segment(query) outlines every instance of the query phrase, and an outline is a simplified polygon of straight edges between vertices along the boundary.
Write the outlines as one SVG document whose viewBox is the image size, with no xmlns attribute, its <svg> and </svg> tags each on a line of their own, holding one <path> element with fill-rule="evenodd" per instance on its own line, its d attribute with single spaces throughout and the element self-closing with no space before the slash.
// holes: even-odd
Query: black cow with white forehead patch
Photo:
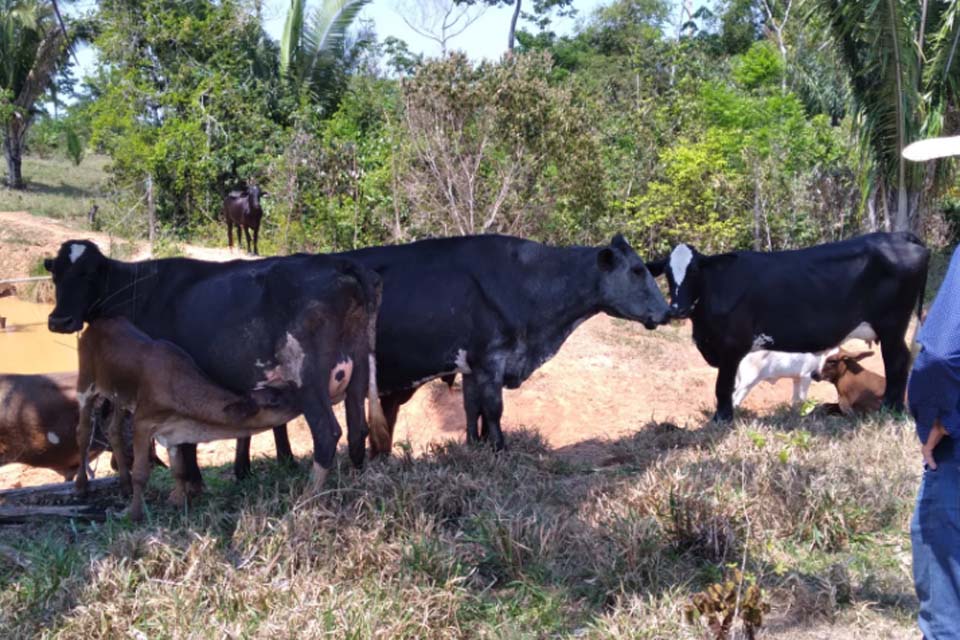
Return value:
<svg viewBox="0 0 960 640">
<path fill-rule="evenodd" d="M 363 411 L 365 398 L 370 399 L 371 427 L 379 440 L 386 433 L 376 387 L 374 341 L 380 297 L 380 278 L 350 259 L 326 256 L 300 255 L 254 261 L 215 263 L 179 258 L 128 263 L 106 258 L 91 241 L 68 241 L 62 245 L 56 258 L 44 261 L 56 287 L 56 305 L 48 320 L 49 330 L 62 333 L 78 332 L 85 323 L 99 318 L 124 317 L 152 338 L 170 341 L 185 350 L 213 382 L 238 394 L 265 387 L 281 390 L 286 404 L 305 416 L 314 441 L 314 479 L 320 482 L 332 464 L 341 431 L 330 406 L 345 396 L 350 456 L 356 466 L 362 464 L 368 424 Z M 182 445 L 178 459 L 185 467 L 173 471 L 189 475 L 189 485 L 198 490 L 200 481 L 193 445 Z M 279 430 L 278 453 L 292 459 L 285 430 Z M 248 470 L 246 454 L 235 469 L 240 476 Z"/>
<path fill-rule="evenodd" d="M 654 276 L 667 275 L 673 317 L 692 319 L 694 341 L 708 364 L 719 369 L 716 384 L 717 420 L 730 420 L 733 416 L 732 394 L 739 362 L 747 353 L 761 349 L 792 352 L 816 352 L 831 349 L 850 337 L 880 341 L 887 379 L 884 405 L 902 412 L 910 356 L 904 340 L 912 309 L 921 310 L 930 251 L 911 233 L 874 233 L 839 242 L 825 244 L 799 250 L 772 252 L 742 251 L 710 256 L 701 254 L 687 244 L 676 245 L 668 258 L 647 265 Z"/>
</svg>

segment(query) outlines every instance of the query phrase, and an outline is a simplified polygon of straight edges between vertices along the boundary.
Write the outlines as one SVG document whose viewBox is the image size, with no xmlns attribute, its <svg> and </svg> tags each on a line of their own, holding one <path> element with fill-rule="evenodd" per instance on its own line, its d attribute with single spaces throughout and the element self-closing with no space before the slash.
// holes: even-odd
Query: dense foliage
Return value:
<svg viewBox="0 0 960 640">
<path fill-rule="evenodd" d="M 367 23 L 354 36 L 321 43 L 323 12 L 350 9 L 337 18 L 341 30 L 363 3 L 320 2 L 312 19 L 305 2 L 292 2 L 282 47 L 265 33 L 257 4 L 234 0 L 103 0 L 92 19 L 101 68 L 59 117 L 42 119 L 28 141 L 36 153 L 64 151 L 79 160 L 85 146 L 107 153 L 123 214 L 146 210 L 145 180 L 152 179 L 158 222 L 181 235 L 222 233 L 216 223 L 223 194 L 243 183 L 260 182 L 266 189 L 265 247 L 272 251 L 330 250 L 437 235 L 503 231 L 553 242 L 588 243 L 625 230 L 646 255 L 660 255 L 680 239 L 707 251 L 787 248 L 846 237 L 866 230 L 910 227 L 936 242 L 949 240 L 955 223 L 956 189 L 946 161 L 910 175 L 910 215 L 905 218 L 896 206 L 898 140 L 876 132 L 895 129 L 878 105 L 889 95 L 864 88 L 864 74 L 849 66 L 855 59 L 874 66 L 899 39 L 863 40 L 856 11 L 796 0 L 725 0 L 691 14 L 664 0 L 616 0 L 594 13 L 570 36 L 550 32 L 550 12 L 570 12 L 570 2 L 534 2 L 522 12 L 530 31 L 518 30 L 516 48 L 499 61 L 475 63 L 458 52 L 426 61 L 392 38 L 382 43 Z M 957 2 L 947 2 L 926 15 L 928 67 L 907 64 L 915 49 L 898 50 L 916 116 L 907 137 L 950 130 L 958 112 L 950 46 L 955 43 Z M 901 16 L 913 28 L 925 24 L 912 7 Z"/>
</svg>

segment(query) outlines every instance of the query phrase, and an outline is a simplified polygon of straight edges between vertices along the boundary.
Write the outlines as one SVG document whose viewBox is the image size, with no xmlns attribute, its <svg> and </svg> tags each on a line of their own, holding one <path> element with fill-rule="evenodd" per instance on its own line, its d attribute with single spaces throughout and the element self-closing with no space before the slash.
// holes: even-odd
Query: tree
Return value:
<svg viewBox="0 0 960 640">
<path fill-rule="evenodd" d="M 470 234 L 490 232 L 549 235 L 551 216 L 586 212 L 597 199 L 590 190 L 602 188 L 597 149 L 588 125 L 589 117 L 575 102 L 569 88 L 550 85 L 551 64 L 548 55 L 537 53 L 514 55 L 497 64 L 472 65 L 463 54 L 455 53 L 446 58 L 426 63 L 403 85 L 403 125 L 407 141 L 399 179 L 409 205 L 412 234 Z"/>
<path fill-rule="evenodd" d="M 55 13 L 51 4 L 32 0 L 0 0 L 0 120 L 3 124 L 3 145 L 7 168 L 7 186 L 20 190 L 25 186 L 22 175 L 22 155 L 27 132 L 37 112 L 36 105 L 49 88 L 57 67 L 63 62 L 68 37 L 55 20 Z"/>
<path fill-rule="evenodd" d="M 485 4 L 491 7 L 504 6 L 514 6 L 509 27 L 507 43 L 508 52 L 513 52 L 516 41 L 517 26 L 522 13 L 522 0 L 457 0 L 457 3 L 466 5 Z M 542 15 L 554 9 L 565 10 L 571 6 L 573 0 L 533 0 L 534 13 L 524 16 L 529 17 L 536 15 Z"/>
<path fill-rule="evenodd" d="M 151 179 L 156 197 L 158 220 L 184 227 L 206 221 L 219 210 L 221 195 L 238 183 L 261 175 L 288 115 L 278 80 L 278 49 L 265 35 L 258 18 L 239 0 L 141 0 L 135 3 L 124 0 L 103 0 L 98 7 L 102 30 L 95 42 L 104 70 L 94 89 L 98 97 L 91 106 L 93 114 L 93 141 L 112 156 L 111 170 L 118 186 L 131 193 L 135 202 L 144 180 Z"/>
<path fill-rule="evenodd" d="M 924 191 L 935 192 L 942 188 L 944 173 L 931 166 L 910 166 L 900 153 L 908 143 L 925 135 L 937 135 L 946 127 L 957 125 L 958 97 L 960 22 L 960 1 L 944 2 L 886 0 L 879 2 L 844 2 L 840 0 L 819 0 L 819 5 L 830 19 L 830 30 L 849 78 L 856 110 L 864 157 L 868 167 L 869 198 L 868 207 L 885 211 L 887 223 L 897 230 L 921 229 Z"/>
<path fill-rule="evenodd" d="M 286 19 L 280 47 L 280 71 L 291 83 L 296 94 L 305 99 L 313 99 L 332 110 L 335 99 L 336 67 L 343 57 L 346 31 L 369 0 L 323 0 L 313 12 L 308 14 L 306 0 L 291 0 Z"/>
<path fill-rule="evenodd" d="M 439 44 L 441 57 L 445 57 L 448 51 L 447 45 L 449 41 L 462 33 L 483 15 L 485 7 L 481 7 L 476 12 L 473 5 L 458 4 L 455 0 L 415 0 L 411 2 L 404 2 L 398 7 L 398 11 L 405 24 L 418 34 Z"/>
</svg>

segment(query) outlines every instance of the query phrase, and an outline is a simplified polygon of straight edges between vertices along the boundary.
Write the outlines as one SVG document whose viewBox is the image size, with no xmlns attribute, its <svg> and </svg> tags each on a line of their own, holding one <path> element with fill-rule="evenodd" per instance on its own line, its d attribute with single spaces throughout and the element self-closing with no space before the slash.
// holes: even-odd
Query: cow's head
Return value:
<svg viewBox="0 0 960 640">
<path fill-rule="evenodd" d="M 678 244 L 666 259 L 655 262 L 647 263 L 647 267 L 655 278 L 665 273 L 667 277 L 671 301 L 669 313 L 672 318 L 684 318 L 690 315 L 698 302 L 702 293 L 702 282 L 701 269 L 703 261 L 708 258 L 688 244 Z"/>
<path fill-rule="evenodd" d="M 256 185 L 252 185 L 247 188 L 247 195 L 251 209 L 260 208 L 260 198 L 267 196 L 269 194 Z"/>
<path fill-rule="evenodd" d="M 835 384 L 848 372 L 855 374 L 863 370 L 863 367 L 858 363 L 862 360 L 873 355 L 874 351 L 868 351 L 857 353 L 856 354 L 839 348 L 836 352 L 828 356 L 824 361 L 819 372 L 816 372 L 811 376 L 814 381 L 825 381 Z"/>
<path fill-rule="evenodd" d="M 601 273 L 600 285 L 603 311 L 613 316 L 642 322 L 646 328 L 652 329 L 665 322 L 668 317 L 668 307 L 655 281 L 640 258 L 622 235 L 617 234 L 608 246 L 599 249 L 597 256 L 597 265 Z"/>
<path fill-rule="evenodd" d="M 89 241 L 73 240 L 63 243 L 55 259 L 46 259 L 43 266 L 51 273 L 55 287 L 56 306 L 48 318 L 48 327 L 50 331 L 61 333 L 72 333 L 81 329 L 91 310 L 99 301 L 108 262 L 95 244 Z"/>
</svg>

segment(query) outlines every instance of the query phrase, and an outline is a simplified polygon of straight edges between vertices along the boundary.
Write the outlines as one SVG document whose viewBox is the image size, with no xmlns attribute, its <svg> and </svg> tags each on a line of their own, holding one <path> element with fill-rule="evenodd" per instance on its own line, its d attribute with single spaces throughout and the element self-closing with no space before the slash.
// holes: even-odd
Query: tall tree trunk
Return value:
<svg viewBox="0 0 960 640">
<path fill-rule="evenodd" d="M 52 76 L 56 69 L 56 64 L 66 40 L 64 30 L 53 28 L 47 31 L 38 47 L 33 64 L 19 92 L 13 99 L 14 112 L 5 124 L 4 139 L 4 149 L 8 170 L 8 184 L 11 188 L 24 189 L 21 167 L 22 154 L 26 133 L 30 123 L 31 110 L 49 85 Z"/>
<path fill-rule="evenodd" d="M 25 184 L 22 177 L 22 163 L 23 129 L 16 114 L 6 128 L 3 140 L 4 153 L 7 167 L 7 186 L 12 189 L 25 189 Z"/>
<path fill-rule="evenodd" d="M 512 17 L 509 30 L 508 39 L 508 51 L 512 53 L 515 47 L 515 38 L 516 28 L 521 10 L 521 0 L 516 0 L 515 8 Z"/>
</svg>

